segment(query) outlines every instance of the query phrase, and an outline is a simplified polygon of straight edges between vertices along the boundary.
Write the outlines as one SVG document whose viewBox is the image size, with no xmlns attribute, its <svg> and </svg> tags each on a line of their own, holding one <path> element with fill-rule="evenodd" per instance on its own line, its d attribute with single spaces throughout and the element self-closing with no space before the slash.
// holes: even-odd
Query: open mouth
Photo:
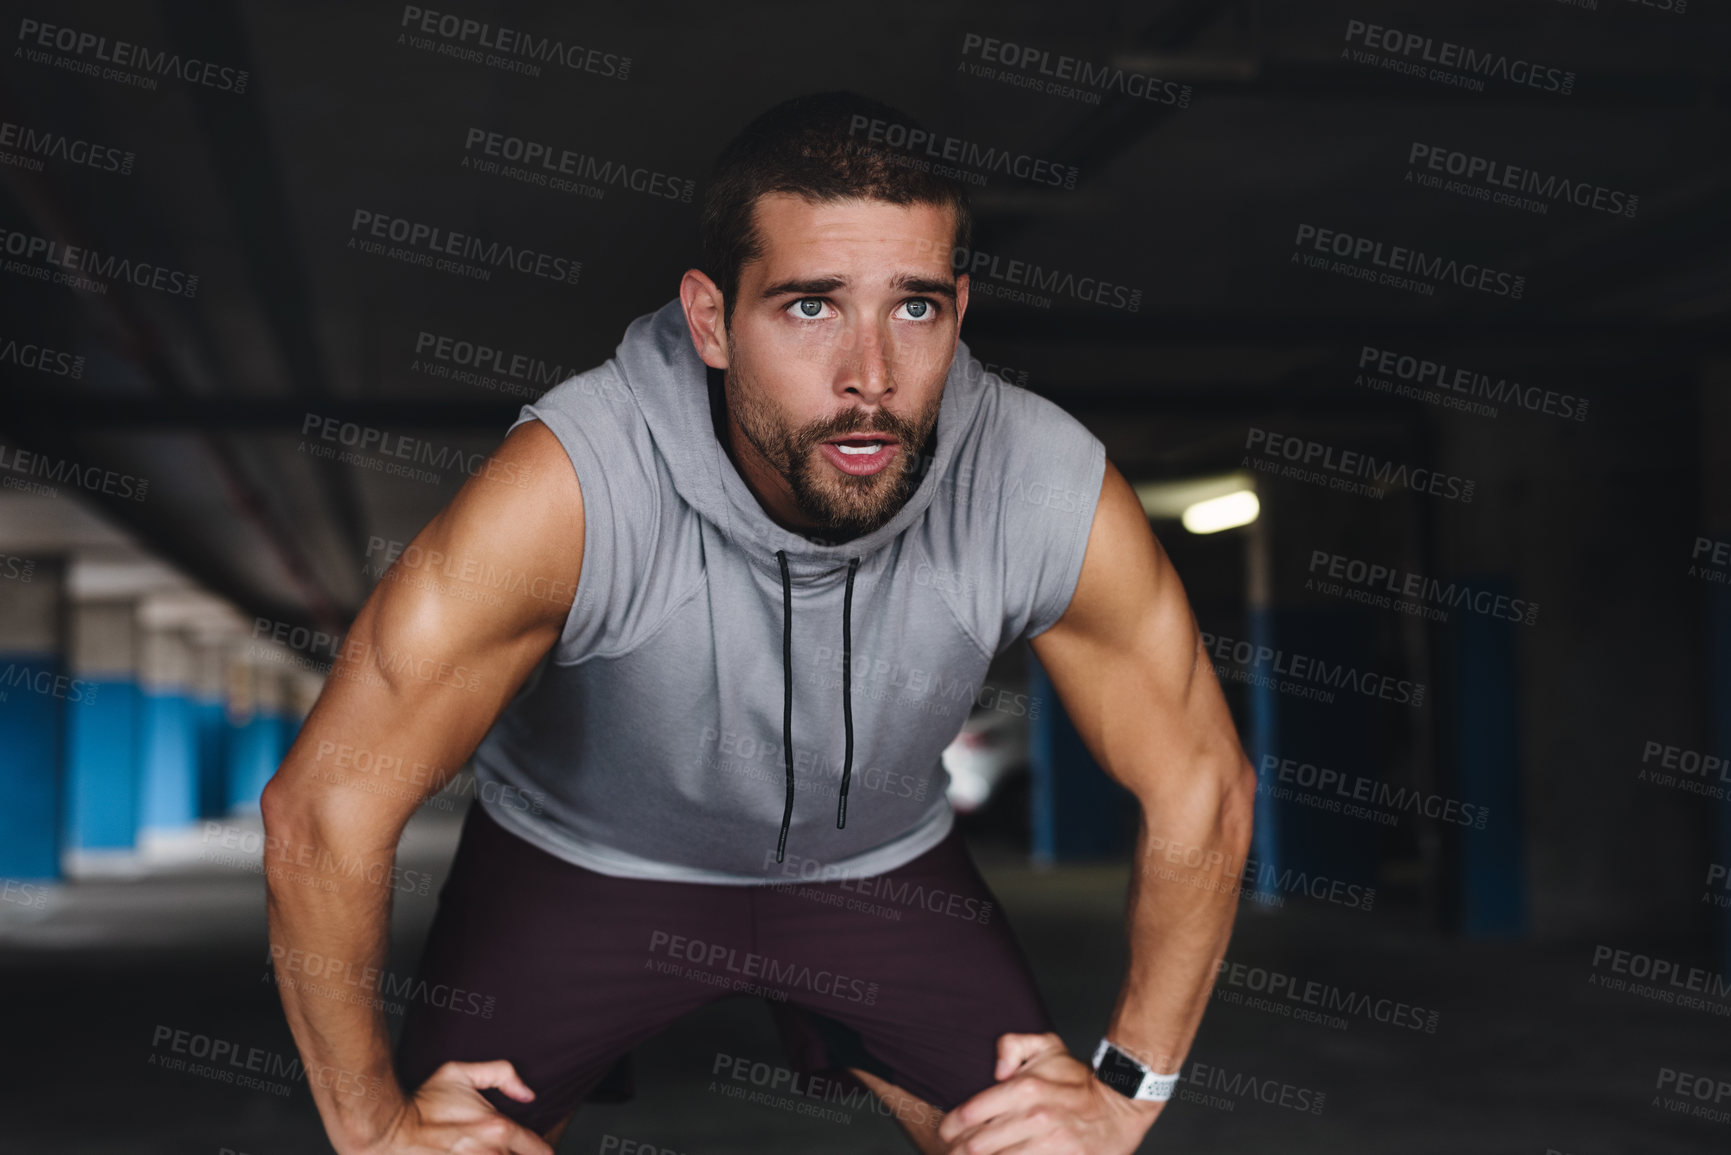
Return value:
<svg viewBox="0 0 1731 1155">
<path fill-rule="evenodd" d="M 826 458 L 844 472 L 854 475 L 868 475 L 878 472 L 891 460 L 899 449 L 899 442 L 894 438 L 886 435 L 867 434 L 858 436 L 836 438 L 821 443 L 821 448 Z"/>
<path fill-rule="evenodd" d="M 880 438 L 859 438 L 828 442 L 844 454 L 852 456 L 857 455 L 868 455 L 880 452 L 886 445 L 895 444 L 890 439 Z"/>
</svg>

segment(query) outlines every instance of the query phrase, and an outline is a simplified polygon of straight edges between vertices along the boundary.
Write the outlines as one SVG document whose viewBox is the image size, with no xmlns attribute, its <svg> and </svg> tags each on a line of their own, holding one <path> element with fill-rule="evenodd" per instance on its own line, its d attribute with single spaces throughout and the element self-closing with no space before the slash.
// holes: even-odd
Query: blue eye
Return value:
<svg viewBox="0 0 1731 1155">
<path fill-rule="evenodd" d="M 929 302 L 922 300 L 911 300 L 906 303 L 912 317 L 917 319 L 925 316 L 930 306 Z"/>
<path fill-rule="evenodd" d="M 798 316 L 807 319 L 815 319 L 820 316 L 824 303 L 821 298 L 802 298 L 793 303 Z"/>
<path fill-rule="evenodd" d="M 905 310 L 906 319 L 915 320 L 926 320 L 934 318 L 938 315 L 936 303 L 926 298 L 913 298 L 901 303 L 900 309 Z"/>
</svg>

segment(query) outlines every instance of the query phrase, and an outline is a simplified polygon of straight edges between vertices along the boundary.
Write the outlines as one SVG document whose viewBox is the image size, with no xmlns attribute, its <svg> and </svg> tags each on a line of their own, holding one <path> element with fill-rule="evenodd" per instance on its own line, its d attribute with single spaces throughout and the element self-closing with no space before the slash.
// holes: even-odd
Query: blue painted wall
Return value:
<svg viewBox="0 0 1731 1155">
<path fill-rule="evenodd" d="M 106 850 L 134 848 L 138 814 L 140 690 L 132 679 L 86 678 L 80 681 L 95 692 L 81 701 L 66 704 L 66 764 L 67 799 L 65 835 L 67 845 L 74 850 Z"/>
<path fill-rule="evenodd" d="M 184 692 L 144 691 L 141 696 L 141 778 L 140 825 L 144 828 L 168 830 L 189 826 L 198 818 L 198 745 L 193 702 Z"/>
<path fill-rule="evenodd" d="M 225 771 L 226 809 L 230 811 L 256 809 L 264 787 L 276 769 L 286 748 L 287 720 L 281 714 L 257 712 L 243 725 L 230 728 L 226 741 L 227 753 Z"/>
<path fill-rule="evenodd" d="M 0 876 L 18 879 L 51 879 L 60 877 L 59 817 L 64 699 L 51 692 L 38 692 L 35 686 L 52 684 L 63 672 L 57 655 L 26 652 L 0 652 Z"/>
<path fill-rule="evenodd" d="M 196 698 L 191 702 L 198 766 L 198 814 L 200 818 L 216 818 L 226 814 L 225 768 L 225 745 L 229 730 L 224 703 L 219 699 Z"/>
<path fill-rule="evenodd" d="M 1707 593 L 1707 652 L 1710 734 L 1714 753 L 1731 752 L 1731 592 L 1711 588 Z M 1731 864 L 1731 799 L 1718 799 L 1710 803 L 1712 863 Z M 1731 971 L 1731 909 L 1716 907 L 1713 914 L 1715 947 L 1721 974 Z"/>
<path fill-rule="evenodd" d="M 1108 776 L 1088 752 L 1038 659 L 1029 651 L 1029 697 L 1041 703 L 1040 716 L 1029 720 L 1029 751 L 1031 778 L 1032 855 L 1040 863 L 1099 858 L 1120 858 L 1134 850 L 1134 837 L 1140 810 L 1135 797 Z"/>
<path fill-rule="evenodd" d="M 1525 934 L 1529 924 L 1519 732 L 1517 645 L 1516 623 L 1481 614 L 1460 612 L 1450 624 L 1453 636 L 1452 686 L 1453 775 L 1460 799 L 1490 808 L 1485 830 L 1456 831 L 1454 890 L 1459 930 L 1471 937 L 1507 937 Z M 1463 581 L 1475 589 L 1514 596 L 1512 583 L 1500 577 L 1469 576 Z"/>
</svg>

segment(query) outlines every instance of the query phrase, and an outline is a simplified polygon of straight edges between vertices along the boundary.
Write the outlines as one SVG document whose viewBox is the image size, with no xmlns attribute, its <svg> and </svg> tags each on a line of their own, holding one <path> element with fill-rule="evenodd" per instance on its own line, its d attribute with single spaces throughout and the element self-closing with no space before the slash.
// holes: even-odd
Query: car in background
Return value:
<svg viewBox="0 0 1731 1155">
<path fill-rule="evenodd" d="M 948 798 L 956 813 L 967 814 L 981 809 L 1005 782 L 1028 770 L 1028 721 L 1026 717 L 995 710 L 977 710 L 967 719 L 957 736 L 943 752 L 942 762 L 949 775 Z"/>
</svg>

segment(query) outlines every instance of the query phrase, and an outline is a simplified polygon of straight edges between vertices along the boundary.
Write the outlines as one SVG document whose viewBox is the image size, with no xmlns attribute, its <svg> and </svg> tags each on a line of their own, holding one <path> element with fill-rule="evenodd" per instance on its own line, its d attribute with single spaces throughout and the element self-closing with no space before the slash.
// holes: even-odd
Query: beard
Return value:
<svg viewBox="0 0 1731 1155">
<path fill-rule="evenodd" d="M 726 380 L 731 409 L 747 441 L 786 482 L 801 514 L 849 538 L 870 532 L 887 523 L 903 507 L 923 478 L 927 446 L 938 418 L 942 397 L 941 389 L 924 409 L 908 419 L 881 409 L 869 415 L 857 407 L 796 427 L 789 425 L 775 404 L 747 375 L 730 369 Z M 824 460 L 816 447 L 825 440 L 855 431 L 893 436 L 899 444 L 893 459 L 877 473 L 866 477 L 844 474 Z"/>
</svg>

